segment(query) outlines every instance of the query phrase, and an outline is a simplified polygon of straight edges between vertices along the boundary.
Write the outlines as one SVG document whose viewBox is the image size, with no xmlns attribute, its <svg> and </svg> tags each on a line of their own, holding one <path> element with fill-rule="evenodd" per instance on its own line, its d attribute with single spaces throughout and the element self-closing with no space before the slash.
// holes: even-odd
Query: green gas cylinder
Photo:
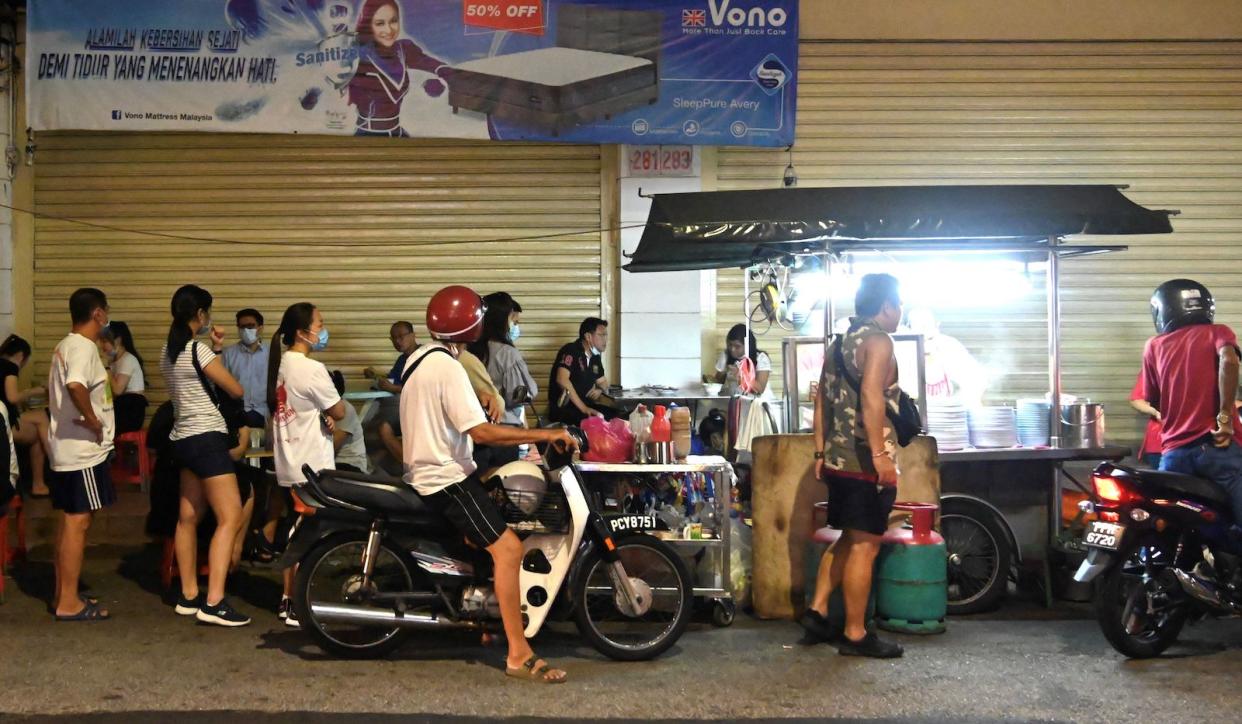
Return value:
<svg viewBox="0 0 1242 724">
<path fill-rule="evenodd" d="M 947 611 L 947 553 L 943 538 L 930 528 L 937 506 L 929 504 L 898 503 L 893 507 L 913 511 L 913 528 L 890 529 L 885 535 L 877 562 L 875 580 L 876 621 L 881 628 L 899 633 L 922 634 L 942 633 L 945 629 L 945 618 Z"/>
</svg>

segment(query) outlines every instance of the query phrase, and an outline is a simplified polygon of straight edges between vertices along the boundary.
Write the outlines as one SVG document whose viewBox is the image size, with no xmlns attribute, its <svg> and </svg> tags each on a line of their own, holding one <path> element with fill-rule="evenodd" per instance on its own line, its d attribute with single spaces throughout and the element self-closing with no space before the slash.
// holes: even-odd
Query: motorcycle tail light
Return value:
<svg viewBox="0 0 1242 724">
<path fill-rule="evenodd" d="M 1200 514 L 1204 521 L 1208 523 L 1212 523 L 1216 522 L 1217 516 L 1214 511 L 1205 509 Z"/>
<path fill-rule="evenodd" d="M 1150 514 L 1147 511 L 1140 508 L 1136 508 L 1130 511 L 1130 518 L 1136 522 L 1145 522 L 1150 518 Z"/>
<path fill-rule="evenodd" d="M 1106 522 L 1116 523 L 1120 521 L 1120 514 L 1115 511 L 1100 511 L 1100 519 Z"/>
<path fill-rule="evenodd" d="M 1093 476 L 1093 483 L 1097 496 L 1103 501 L 1114 503 L 1121 503 L 1133 498 L 1132 494 L 1115 479 L 1110 477 L 1102 476 Z"/>
</svg>

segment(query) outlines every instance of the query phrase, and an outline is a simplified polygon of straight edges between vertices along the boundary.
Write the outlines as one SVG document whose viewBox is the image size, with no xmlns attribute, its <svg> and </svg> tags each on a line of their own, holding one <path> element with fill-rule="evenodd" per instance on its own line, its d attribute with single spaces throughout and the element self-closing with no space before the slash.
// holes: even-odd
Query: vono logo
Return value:
<svg viewBox="0 0 1242 724">
<path fill-rule="evenodd" d="M 708 0 L 709 8 L 712 24 L 719 27 L 727 24 L 734 27 L 780 27 L 785 25 L 788 19 L 788 14 L 784 9 L 779 7 L 767 9 L 760 7 L 745 8 L 740 6 L 731 6 L 731 0 Z"/>
</svg>

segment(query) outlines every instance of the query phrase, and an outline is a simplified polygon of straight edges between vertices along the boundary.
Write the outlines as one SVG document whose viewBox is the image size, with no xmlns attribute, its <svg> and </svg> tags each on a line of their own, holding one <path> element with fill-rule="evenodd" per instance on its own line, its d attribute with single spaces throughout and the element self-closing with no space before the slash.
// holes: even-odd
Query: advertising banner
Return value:
<svg viewBox="0 0 1242 724">
<path fill-rule="evenodd" d="M 784 146 L 793 142 L 797 61 L 797 0 L 90 0 L 29 0 L 26 67 L 29 125 L 36 130 L 198 131 L 401 136 L 608 143 Z"/>
</svg>

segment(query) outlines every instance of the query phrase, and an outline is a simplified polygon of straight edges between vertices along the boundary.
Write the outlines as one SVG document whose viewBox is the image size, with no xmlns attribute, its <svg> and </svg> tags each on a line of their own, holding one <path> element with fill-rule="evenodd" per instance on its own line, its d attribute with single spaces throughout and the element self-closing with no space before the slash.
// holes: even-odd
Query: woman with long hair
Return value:
<svg viewBox="0 0 1242 724">
<path fill-rule="evenodd" d="M 18 376 L 29 361 L 33 351 L 27 340 L 12 333 L 0 346 L 0 396 L 6 411 L 13 443 L 18 446 L 29 448 L 32 473 L 32 485 L 31 494 L 35 497 L 47 497 L 50 492 L 45 481 L 45 467 L 47 452 L 47 436 L 50 421 L 45 410 L 20 411 L 21 406 L 33 398 L 46 397 L 46 387 L 36 386 L 23 390 L 19 387 Z"/>
<path fill-rule="evenodd" d="M 717 359 L 715 381 L 723 384 L 722 393 L 728 396 L 743 394 L 751 394 L 762 397 L 769 397 L 768 384 L 772 368 L 770 355 L 758 349 L 756 337 L 744 324 L 736 324 L 729 331 L 726 338 L 726 346 Z M 739 381 L 739 363 L 744 358 L 748 358 L 754 372 L 754 382 L 748 389 L 744 389 Z"/>
<path fill-rule="evenodd" d="M 483 297 L 486 309 L 483 321 L 483 332 L 479 340 L 469 345 L 468 349 L 486 365 L 487 372 L 503 398 L 505 408 L 502 423 L 525 426 L 525 397 L 519 397 L 516 393 L 525 386 L 531 399 L 538 393 L 538 387 L 523 356 L 514 344 L 520 335 L 519 322 L 522 310 L 520 305 L 506 292 L 496 292 Z"/>
<path fill-rule="evenodd" d="M 145 367 L 143 359 L 136 349 L 131 331 L 125 322 L 113 320 L 103 331 L 100 340 L 100 347 L 106 359 L 113 396 L 116 415 L 116 433 L 120 434 L 141 429 L 147 404 L 145 394 Z"/>
<path fill-rule="evenodd" d="M 321 313 L 312 303 L 300 302 L 287 308 L 270 345 L 267 396 L 269 409 L 272 413 L 272 433 L 277 483 L 283 488 L 292 488 L 307 483 L 301 467 L 308 465 L 315 470 L 335 468 L 335 451 L 333 438 L 336 422 L 345 418 L 345 402 L 338 393 L 326 368 L 321 362 L 311 359 L 311 355 L 328 347 L 329 335 Z M 296 628 L 299 624 L 289 602 L 292 594 L 295 566 L 284 570 L 284 589 L 277 616 L 289 626 Z"/>
<path fill-rule="evenodd" d="M 439 76 L 425 80 L 421 87 L 429 96 L 437 97 L 445 91 L 444 81 L 451 71 L 446 63 L 427 54 L 409 38 L 402 37 L 400 7 L 396 0 L 366 0 L 359 14 L 356 29 L 359 57 L 357 70 L 348 84 L 348 103 L 356 108 L 357 115 L 355 136 L 372 136 L 408 137 L 400 118 L 402 104 L 412 84 L 409 70 L 419 70 Z"/>
<path fill-rule="evenodd" d="M 175 537 L 176 557 L 180 575 L 181 593 L 174 610 L 180 615 L 195 616 L 198 621 L 229 627 L 248 625 L 251 619 L 235 610 L 225 598 L 225 586 L 235 538 L 243 523 L 242 503 L 230 448 L 228 427 L 218 405 L 218 391 L 240 400 L 245 391 L 218 358 L 223 346 L 224 330 L 211 324 L 212 295 L 196 285 L 184 285 L 176 291 L 171 300 L 172 321 L 159 363 L 174 407 L 174 421 L 170 439 L 175 457 L 181 467 L 179 515 Z M 218 523 L 210 542 L 208 558 L 208 586 L 205 594 L 199 588 L 197 572 L 197 525 L 209 505 Z"/>
</svg>

